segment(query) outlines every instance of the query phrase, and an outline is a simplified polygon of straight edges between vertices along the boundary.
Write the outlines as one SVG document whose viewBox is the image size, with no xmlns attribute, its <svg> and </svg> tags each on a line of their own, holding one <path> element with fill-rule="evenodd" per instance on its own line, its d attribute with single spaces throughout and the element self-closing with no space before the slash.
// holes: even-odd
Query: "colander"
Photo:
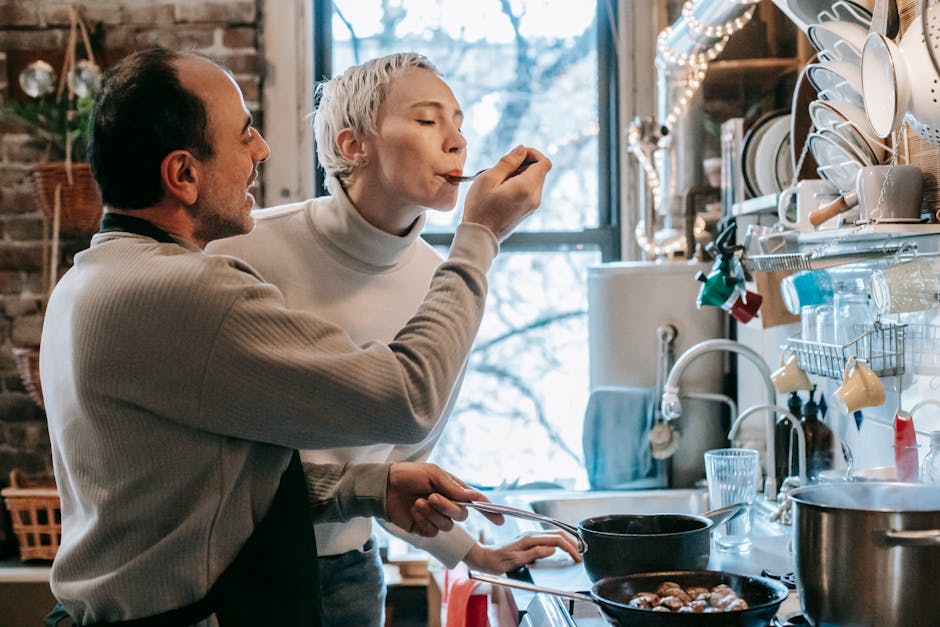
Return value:
<svg viewBox="0 0 940 627">
<path fill-rule="evenodd" d="M 940 146 L 940 79 L 930 58 L 920 15 L 908 27 L 899 44 L 877 33 L 872 33 L 866 38 L 862 56 L 862 89 L 864 109 L 873 129 L 879 137 L 886 137 L 896 130 L 902 121 L 906 121 L 916 133 L 929 143 Z M 940 15 L 931 11 L 929 19 L 936 22 L 936 28 L 940 28 Z"/>
</svg>

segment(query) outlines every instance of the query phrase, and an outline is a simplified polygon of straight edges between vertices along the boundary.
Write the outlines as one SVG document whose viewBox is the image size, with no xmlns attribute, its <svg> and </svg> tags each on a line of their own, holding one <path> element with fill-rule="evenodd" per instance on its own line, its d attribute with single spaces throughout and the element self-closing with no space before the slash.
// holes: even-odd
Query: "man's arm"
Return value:
<svg viewBox="0 0 940 627">
<path fill-rule="evenodd" d="M 484 495 L 434 464 L 402 462 L 393 464 L 369 464 L 341 465 L 304 463 L 313 523 L 343 521 L 355 516 L 378 517 L 385 519 L 407 532 L 433 538 L 439 532 L 453 529 L 455 521 L 464 521 L 468 512 L 453 501 L 488 501 Z M 494 524 L 502 524 L 504 517 L 494 514 L 485 514 Z M 428 499 L 434 493 L 435 499 Z"/>
</svg>

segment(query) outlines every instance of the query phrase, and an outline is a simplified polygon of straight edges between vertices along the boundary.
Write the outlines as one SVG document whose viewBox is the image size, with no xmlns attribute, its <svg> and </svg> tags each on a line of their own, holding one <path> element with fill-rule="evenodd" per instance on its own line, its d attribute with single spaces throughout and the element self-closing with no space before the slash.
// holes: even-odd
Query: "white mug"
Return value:
<svg viewBox="0 0 940 627">
<path fill-rule="evenodd" d="M 780 194 L 778 204 L 778 218 L 781 223 L 790 228 L 803 232 L 813 231 L 814 228 L 810 221 L 810 214 L 821 206 L 828 203 L 839 195 L 835 187 L 825 179 L 805 179 L 783 190 Z M 787 214 L 789 208 L 794 197 L 796 202 L 796 220 L 790 220 Z"/>
<path fill-rule="evenodd" d="M 856 191 L 861 221 L 918 221 L 921 217 L 921 204 L 923 184 L 923 172 L 916 165 L 871 165 L 860 168 L 856 182 Z"/>
</svg>

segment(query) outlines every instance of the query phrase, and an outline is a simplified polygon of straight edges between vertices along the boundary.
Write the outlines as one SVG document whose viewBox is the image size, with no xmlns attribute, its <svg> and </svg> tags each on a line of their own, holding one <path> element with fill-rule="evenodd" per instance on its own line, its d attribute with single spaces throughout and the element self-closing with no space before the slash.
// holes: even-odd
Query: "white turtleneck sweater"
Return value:
<svg viewBox="0 0 940 627">
<path fill-rule="evenodd" d="M 331 196 L 255 211 L 256 226 L 251 233 L 211 243 L 206 252 L 229 254 L 244 260 L 283 292 L 287 307 L 306 310 L 345 329 L 356 344 L 390 341 L 414 314 L 426 295 L 433 274 L 443 258 L 419 236 L 426 219 L 422 216 L 405 236 L 394 236 L 369 224 L 352 205 L 338 181 L 332 177 L 326 182 Z M 301 458 L 306 464 L 425 461 L 440 436 L 455 401 L 461 378 L 457 381 L 438 422 L 426 439 L 416 446 L 385 444 L 359 447 L 301 451 Z M 356 518 L 344 523 L 316 523 L 318 553 L 323 556 L 334 555 L 362 547 L 372 532 L 372 519 Z M 474 543 L 473 538 L 459 527 L 430 539 L 408 534 L 390 524 L 384 524 L 390 532 L 427 551 L 451 568 L 464 558 Z"/>
</svg>

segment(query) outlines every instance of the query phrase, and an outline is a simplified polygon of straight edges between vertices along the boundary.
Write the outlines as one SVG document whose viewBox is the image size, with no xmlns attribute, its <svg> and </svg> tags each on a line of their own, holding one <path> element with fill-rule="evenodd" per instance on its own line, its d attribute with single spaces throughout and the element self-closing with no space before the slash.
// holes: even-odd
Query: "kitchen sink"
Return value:
<svg viewBox="0 0 940 627">
<path fill-rule="evenodd" d="M 562 494 L 540 497 L 534 495 L 528 504 L 533 511 L 566 522 L 575 523 L 593 516 L 608 514 L 639 514 L 672 513 L 700 514 L 708 510 L 708 500 L 707 491 L 694 489 L 654 489 L 652 490 L 620 491 L 572 491 Z"/>
</svg>

